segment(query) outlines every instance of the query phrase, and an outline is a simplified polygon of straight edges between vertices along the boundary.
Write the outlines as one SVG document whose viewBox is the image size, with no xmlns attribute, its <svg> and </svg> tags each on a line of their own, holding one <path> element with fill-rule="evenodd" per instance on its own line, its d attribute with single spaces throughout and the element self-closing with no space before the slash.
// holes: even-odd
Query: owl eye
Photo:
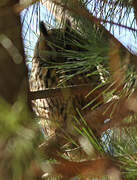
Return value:
<svg viewBox="0 0 137 180">
<path fill-rule="evenodd" d="M 69 19 L 66 19 L 64 31 L 66 32 L 64 33 L 69 33 L 71 30 L 71 24 Z"/>
<path fill-rule="evenodd" d="M 43 21 L 41 21 L 39 26 L 40 32 L 40 34 L 41 32 L 43 36 L 46 37 L 48 36 L 48 32 L 45 24 Z"/>
</svg>

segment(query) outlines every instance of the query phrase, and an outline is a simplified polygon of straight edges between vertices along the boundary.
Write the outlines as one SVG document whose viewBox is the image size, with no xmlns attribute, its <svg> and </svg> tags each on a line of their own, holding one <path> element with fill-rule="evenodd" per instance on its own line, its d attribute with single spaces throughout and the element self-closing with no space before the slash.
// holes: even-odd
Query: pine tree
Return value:
<svg viewBox="0 0 137 180">
<path fill-rule="evenodd" d="M 59 134 L 58 138 L 54 136 L 38 142 L 41 153 L 39 164 L 35 163 L 37 156 L 37 149 L 31 150 L 36 147 L 36 140 L 34 135 L 35 131 L 29 131 L 29 126 L 33 126 L 32 119 L 23 105 L 24 102 L 17 101 L 14 106 L 10 106 L 4 102 L 0 107 L 1 111 L 1 116 L 0 121 L 3 126 L 6 125 L 6 134 L 1 127 L 1 138 L 7 143 L 3 143 L 4 155 L 7 150 L 10 155 L 9 162 L 14 164 L 12 169 L 8 167 L 10 171 L 6 170 L 2 178 L 9 179 L 9 176 L 4 178 L 6 172 L 10 172 L 10 179 L 18 179 L 20 172 L 21 178 L 33 179 L 32 175 L 36 169 L 39 175 L 43 171 L 43 178 L 50 179 L 54 176 L 63 180 L 74 178 L 81 179 L 103 178 L 119 180 L 134 180 L 137 178 L 136 161 L 137 156 L 136 152 L 137 142 L 136 134 L 137 130 L 136 125 L 137 102 L 136 77 L 136 66 L 137 54 L 130 49 L 124 46 L 113 34 L 117 26 L 120 32 L 126 30 L 131 32 L 136 40 L 137 30 L 136 26 L 137 20 L 137 0 L 96 0 L 92 1 L 80 0 L 51 0 L 44 3 L 41 1 L 48 9 L 50 5 L 57 7 L 49 9 L 54 17 L 58 10 L 56 25 L 58 29 L 63 27 L 63 23 L 65 23 L 65 19 L 69 19 L 72 25 L 73 33 L 68 34 L 68 38 L 65 43 L 73 48 L 71 49 L 65 49 L 57 44 L 53 44 L 61 50 L 55 54 L 70 61 L 60 63 L 56 62 L 49 64 L 49 68 L 57 70 L 60 80 L 59 88 L 50 89 L 39 92 L 30 92 L 28 97 L 32 100 L 43 98 L 51 98 L 55 96 L 62 96 L 62 93 L 66 95 L 71 94 L 75 96 L 78 92 L 91 100 L 81 109 L 76 108 L 77 116 L 74 117 L 75 123 L 71 125 L 76 132 L 77 136 L 72 136 L 68 133 L 64 134 L 60 132 L 61 128 L 57 129 Z M 25 34 L 31 29 L 31 24 L 35 14 L 37 17 L 36 29 L 38 28 L 41 14 L 42 12 L 38 1 L 33 5 L 32 17 Z M 92 79 L 91 83 L 73 86 L 65 85 L 77 76 L 87 79 Z M 31 13 L 28 7 L 25 14 L 22 18 L 22 23 L 25 23 L 27 13 Z M 25 130 L 23 139 L 21 142 L 20 135 Z M 23 119 L 31 119 L 30 122 L 26 120 L 23 124 Z M 134 17 L 130 23 L 130 14 Z M 22 107 L 17 113 L 16 107 Z M 14 146 L 12 146 L 11 137 L 13 137 Z M 50 22 L 50 18 L 47 23 L 52 29 Z M 13 149 L 17 145 L 15 155 Z M 17 11 L 23 6 L 17 6 Z M 7 119 L 6 124 L 4 124 L 3 119 Z M 9 119 L 16 120 L 14 124 Z M 19 167 L 19 174 L 16 170 L 16 167 Z M 28 122 L 28 127 L 23 125 Z M 30 159 L 27 154 L 32 154 Z M 20 152 L 20 144 L 23 150 Z M 4 159 L 0 165 L 3 166 Z M 34 161 L 31 159 L 34 154 Z M 109 26 L 109 31 L 105 28 Z M 30 172 L 26 172 L 27 167 Z M 27 50 L 32 47 L 26 47 Z M 34 177 L 37 179 L 42 177 Z M 85 110 L 83 115 L 82 110 Z M 27 139 L 27 132 L 29 134 Z M 46 51 L 45 53 L 51 53 Z M 10 149 L 11 155 L 8 149 Z"/>
<path fill-rule="evenodd" d="M 137 34 L 136 25 L 137 18 L 136 17 L 137 7 L 135 1 L 118 1 L 106 1 L 102 0 L 98 1 L 80 1 L 76 0 L 66 1 L 53 1 L 55 8 L 51 12 L 51 14 L 56 15 L 55 10 L 62 10 L 63 13 L 57 14 L 57 18 L 60 22 L 60 26 L 61 26 L 65 18 L 69 18 L 76 33 L 78 33 L 82 39 L 81 43 L 70 35 L 69 44 L 81 50 L 63 50 L 59 52 L 59 55 L 69 59 L 69 62 L 58 63 L 50 64 L 51 68 L 56 68 L 59 74 L 61 74 L 61 82 L 65 83 L 69 81 L 77 75 L 88 77 L 93 77 L 93 88 L 91 89 L 89 84 L 80 87 L 84 91 L 88 92 L 87 97 L 92 94 L 92 99 L 83 109 L 90 107 L 93 107 L 83 116 L 78 109 L 77 111 L 80 118 L 75 121 L 80 125 L 75 127 L 76 131 L 84 137 L 80 141 L 80 145 L 78 145 L 75 139 L 67 137 L 68 143 L 77 144 L 77 149 L 82 149 L 86 155 L 86 160 L 82 162 L 75 162 L 75 153 L 65 153 L 65 159 L 53 152 L 53 156 L 58 163 L 50 166 L 51 175 L 61 175 L 63 179 L 68 179 L 77 176 L 84 179 L 94 177 L 106 177 L 116 179 L 129 179 L 136 179 L 136 95 L 136 62 L 137 58 L 136 54 L 123 45 L 113 34 L 115 27 L 119 27 L 119 31 L 127 30 L 132 32 L 135 39 Z M 35 100 L 40 97 L 51 97 L 56 95 L 61 95 L 63 91 L 67 91 L 77 93 L 79 87 L 66 87 L 63 89 L 50 89 L 40 93 L 31 94 Z M 58 152 L 58 148 L 53 146 L 51 138 L 45 147 L 51 151 Z M 96 92 L 98 89 L 99 93 L 98 96 L 104 100 L 99 104 L 96 102 L 97 96 Z M 129 25 L 128 23 L 131 11 L 135 15 L 132 21 Z M 77 161 L 82 160 L 82 155 L 79 155 Z M 43 4 L 49 8 L 49 1 Z M 123 19 L 127 22 L 123 25 Z M 109 26 L 109 31 L 105 28 Z M 44 145 L 41 149 L 45 149 Z M 58 141 L 53 142 L 58 144 Z M 71 157 L 73 161 L 69 160 Z M 70 60 L 75 59 L 75 61 Z"/>
</svg>

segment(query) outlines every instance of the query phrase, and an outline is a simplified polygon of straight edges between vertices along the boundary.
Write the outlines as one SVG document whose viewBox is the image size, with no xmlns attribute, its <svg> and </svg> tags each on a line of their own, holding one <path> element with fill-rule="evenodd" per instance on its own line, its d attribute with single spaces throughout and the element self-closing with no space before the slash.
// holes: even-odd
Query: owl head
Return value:
<svg viewBox="0 0 137 180">
<path fill-rule="evenodd" d="M 37 43 L 35 52 L 35 56 L 38 56 L 41 63 L 46 66 L 49 64 L 49 65 L 57 63 L 63 63 L 71 60 L 69 59 L 71 58 L 67 58 L 66 54 L 70 51 L 82 51 L 82 48 L 81 48 L 75 44 L 80 44 L 84 42 L 82 36 L 77 32 L 73 29 L 72 29 L 70 21 L 67 19 L 65 23 L 64 28 L 56 29 L 55 28 L 53 29 L 48 30 L 44 22 L 42 20 L 40 23 L 40 36 Z"/>
</svg>

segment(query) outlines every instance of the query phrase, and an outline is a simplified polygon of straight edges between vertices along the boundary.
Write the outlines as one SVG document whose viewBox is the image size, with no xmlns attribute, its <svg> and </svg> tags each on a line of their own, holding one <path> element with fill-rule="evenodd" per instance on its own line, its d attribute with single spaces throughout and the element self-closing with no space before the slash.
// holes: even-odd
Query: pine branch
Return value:
<svg viewBox="0 0 137 180">
<path fill-rule="evenodd" d="M 87 113 L 84 118 L 88 124 L 92 129 L 94 129 L 100 134 L 110 128 L 115 127 L 123 127 L 127 125 L 126 123 L 123 123 L 123 120 L 127 117 L 132 115 L 135 113 L 137 113 L 136 106 L 137 108 L 137 89 L 131 96 L 113 100 L 107 103 L 102 105 L 96 109 Z M 132 122 L 128 124 L 131 126 L 137 124 L 136 122 Z M 111 120 L 107 123 L 103 123 L 106 119 L 110 119 Z"/>
<path fill-rule="evenodd" d="M 116 89 L 121 90 L 122 90 L 123 87 L 121 86 L 124 84 L 125 76 L 125 71 L 127 68 L 129 61 L 127 57 L 127 62 L 125 62 L 123 67 L 121 67 L 121 64 L 119 50 L 119 46 L 116 46 L 116 44 L 110 43 L 110 46 L 108 54 L 109 58 L 109 67 L 111 75 L 111 81 L 114 82 L 114 85 Z"/>
<path fill-rule="evenodd" d="M 137 1 L 135 0 L 133 0 L 133 3 L 134 13 L 136 20 L 136 24 L 137 22 Z"/>
<path fill-rule="evenodd" d="M 115 166 L 114 162 L 108 157 L 102 157 L 94 160 L 79 162 L 71 161 L 61 157 L 57 156 L 55 158 L 57 161 L 57 163 L 51 164 L 50 172 L 49 173 L 52 173 L 52 175 L 61 175 L 62 177 L 62 179 L 60 180 L 69 180 L 69 179 L 74 177 L 77 176 L 81 179 L 84 179 L 96 177 L 101 177 L 106 176 L 109 178 L 115 177 L 115 179 L 120 180 L 120 173 L 119 169 Z M 47 172 L 48 174 L 48 170 L 49 169 L 45 169 Z M 115 172 L 115 176 L 114 174 Z"/>
<path fill-rule="evenodd" d="M 33 91 L 29 92 L 29 96 L 31 100 L 41 99 L 46 98 L 55 97 L 59 96 L 58 97 L 62 96 L 62 94 L 65 94 L 67 98 L 67 96 L 73 96 L 82 94 L 84 97 L 84 95 L 86 96 L 93 88 L 93 86 L 88 84 L 84 84 L 86 85 L 76 85 L 63 88 L 52 88 L 45 90 L 37 91 Z M 99 88 L 98 89 L 97 91 L 96 89 L 96 93 L 101 93 L 104 89 L 105 91 L 106 86 L 104 85 L 103 87 Z"/>
<path fill-rule="evenodd" d="M 130 27 L 126 25 L 120 24 L 122 23 L 117 23 L 113 21 L 111 21 L 101 18 L 97 18 L 100 23 L 103 22 L 104 23 L 108 23 L 109 24 L 118 26 L 133 32 L 136 32 L 137 34 L 137 29 Z"/>
<path fill-rule="evenodd" d="M 105 28 L 104 26 L 100 24 L 101 22 L 102 21 L 98 18 L 92 15 L 89 11 L 89 10 L 82 6 L 81 7 L 78 0 L 73 0 L 69 1 L 69 3 L 68 4 L 64 4 L 57 0 L 52 0 L 56 5 L 60 6 L 64 9 L 69 11 L 70 12 L 80 16 L 83 17 L 91 22 L 91 24 L 96 24 L 108 39 L 108 40 L 112 41 L 115 45 L 121 48 L 122 48 L 122 49 L 126 55 L 129 54 L 130 63 L 134 65 L 137 65 L 137 56 L 134 54 L 133 54 L 118 40 L 106 29 Z"/>
<path fill-rule="evenodd" d="M 16 13 L 20 13 L 20 12 L 29 6 L 41 0 L 28 0 L 30 1 L 26 0 L 24 1 L 21 2 L 23 3 L 16 3 L 13 7 L 13 8 Z"/>
<path fill-rule="evenodd" d="M 88 111 L 88 112 L 84 117 L 84 118 L 88 124 L 91 129 L 94 129 L 100 134 L 110 128 L 117 127 L 123 127 L 128 126 L 126 125 L 132 126 L 136 124 L 136 122 L 132 122 L 128 124 L 122 122 L 124 118 L 125 118 L 135 113 L 136 113 L 136 109 L 137 103 L 136 104 L 137 98 L 137 96 L 136 91 L 129 97 L 124 97 L 119 99 L 115 99 L 109 102 L 104 104 L 92 111 Z M 62 94 L 65 94 L 65 97 L 69 98 L 70 97 L 78 95 L 84 95 L 86 96 L 91 90 L 92 86 L 90 85 L 80 85 L 78 86 L 67 87 L 65 88 L 60 88 L 50 89 L 42 91 L 30 92 L 29 97 L 30 95 L 31 100 L 39 99 L 44 98 L 58 97 L 62 97 Z M 96 93 L 101 93 L 109 86 L 107 85 L 100 88 L 99 88 L 97 92 L 93 92 L 95 93 L 94 96 L 96 96 Z M 110 119 L 111 120 L 107 123 L 103 123 L 106 119 Z"/>
</svg>

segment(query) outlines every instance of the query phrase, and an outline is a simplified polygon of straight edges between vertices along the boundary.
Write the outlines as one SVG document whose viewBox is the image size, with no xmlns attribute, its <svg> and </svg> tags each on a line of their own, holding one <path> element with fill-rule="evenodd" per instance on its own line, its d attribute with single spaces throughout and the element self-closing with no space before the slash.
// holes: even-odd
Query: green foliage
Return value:
<svg viewBox="0 0 137 180">
<path fill-rule="evenodd" d="M 1 165 L 6 168 L 2 170 L 4 171 L 7 169 L 7 173 L 11 180 L 20 180 L 23 175 L 24 177 L 24 173 L 29 173 L 27 172 L 30 166 L 30 162 L 34 159 L 38 159 L 38 154 L 36 151 L 37 143 L 41 139 L 37 138 L 36 132 L 38 127 L 35 122 L 35 125 L 32 120 L 31 114 L 29 113 L 27 108 L 22 98 L 21 98 L 12 105 L 7 104 L 1 97 L 0 112 L 0 146 L 1 160 L 0 165 Z M 31 174 L 28 175 L 31 176 Z M 31 173 L 33 172 L 28 172 Z"/>
<path fill-rule="evenodd" d="M 136 172 L 137 165 L 136 160 L 137 162 L 137 155 L 136 151 L 137 147 L 137 128 L 135 127 L 131 127 L 127 128 L 124 128 L 120 130 L 121 129 L 113 129 L 115 130 L 111 132 L 115 133 L 111 136 L 111 140 L 109 145 L 112 149 L 113 155 L 116 159 L 115 159 L 120 166 L 122 173 L 127 179 L 132 180 L 137 178 L 137 170 Z"/>
</svg>

